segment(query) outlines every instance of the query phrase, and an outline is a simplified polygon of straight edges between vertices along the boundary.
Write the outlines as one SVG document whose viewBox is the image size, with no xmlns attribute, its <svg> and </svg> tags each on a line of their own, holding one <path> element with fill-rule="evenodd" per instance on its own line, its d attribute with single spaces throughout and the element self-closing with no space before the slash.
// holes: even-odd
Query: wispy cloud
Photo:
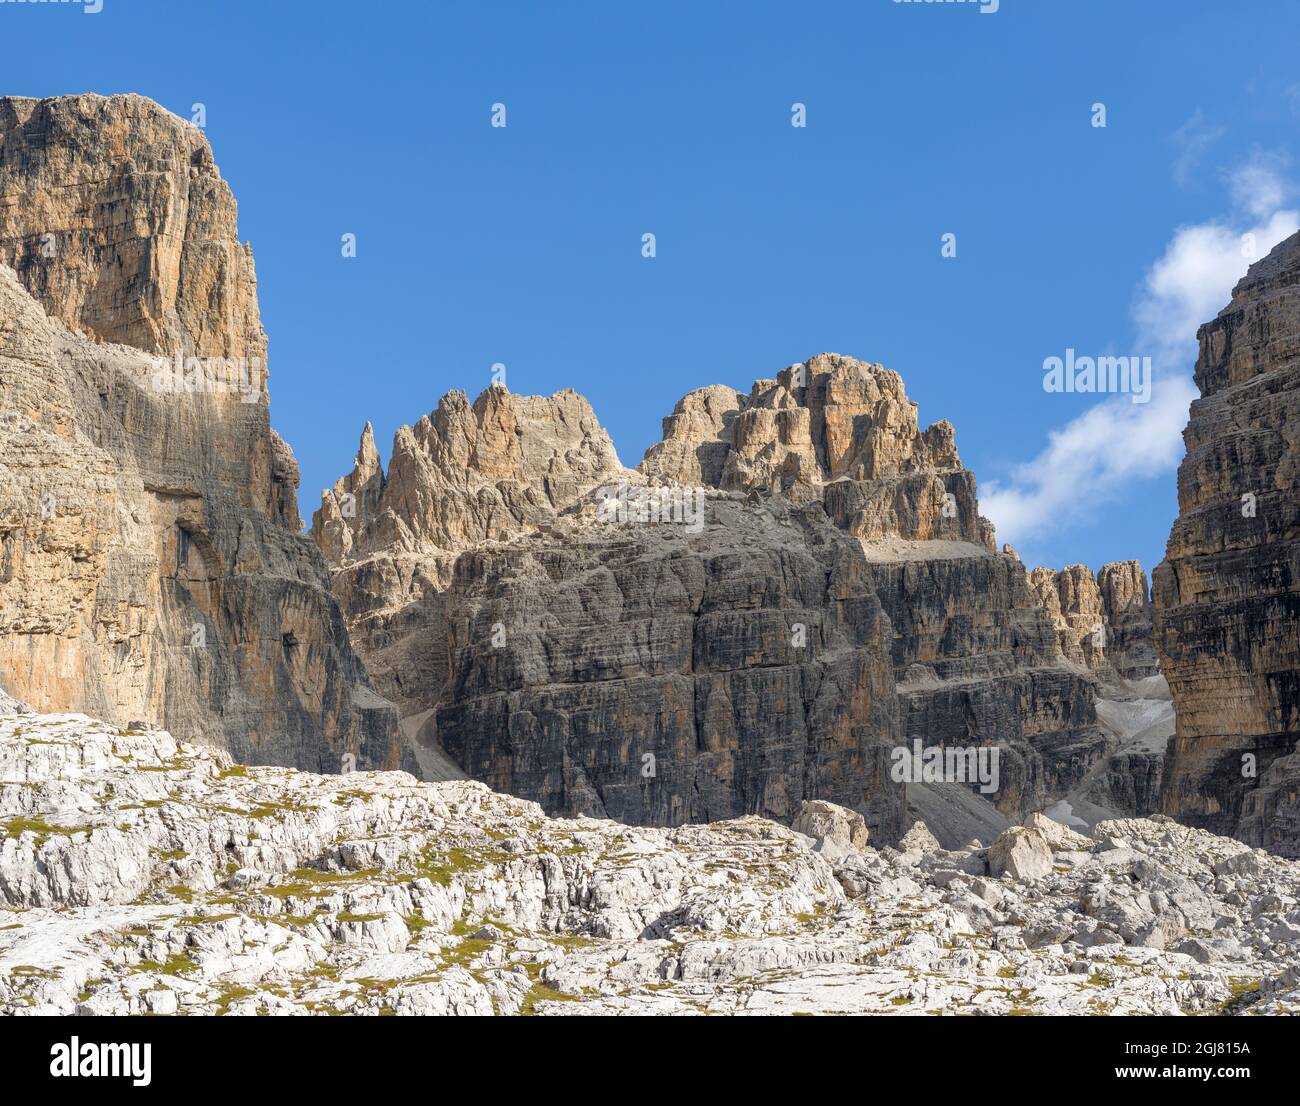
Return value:
<svg viewBox="0 0 1300 1106">
<path fill-rule="evenodd" d="M 1208 124 L 1201 109 L 1197 109 L 1170 137 L 1178 151 L 1172 168 L 1175 183 L 1181 188 L 1187 188 L 1192 181 L 1196 170 L 1211 146 L 1221 138 L 1225 132 L 1224 127 Z"/>
<path fill-rule="evenodd" d="M 1278 211 L 1293 194 L 1293 186 L 1286 176 L 1288 160 L 1278 152 L 1256 150 L 1248 161 L 1228 173 L 1230 191 L 1237 207 L 1255 217 L 1260 218 Z"/>
<path fill-rule="evenodd" d="M 1166 249 L 1145 274 L 1133 312 L 1139 350 L 1153 358 L 1154 378 L 1151 403 L 1134 405 L 1127 395 L 1105 400 L 1050 434 L 1047 446 L 1030 461 L 1016 467 L 1007 482 L 986 484 L 980 499 L 982 512 L 996 524 L 1000 539 L 1018 544 L 1092 521 L 1100 508 L 1123 498 L 1133 482 L 1165 474 L 1177 466 L 1183 454 L 1182 432 L 1190 403 L 1198 395 L 1189 374 L 1196 355 L 1195 330 L 1228 302 L 1232 287 L 1251 264 L 1300 227 L 1300 213 L 1283 206 L 1294 191 L 1281 172 L 1282 160 L 1259 152 L 1228 175 L 1233 211 L 1219 219 L 1177 228 Z"/>
<path fill-rule="evenodd" d="M 1300 82 L 1289 84 L 1284 91 L 1290 109 L 1293 114 L 1300 116 Z"/>
</svg>

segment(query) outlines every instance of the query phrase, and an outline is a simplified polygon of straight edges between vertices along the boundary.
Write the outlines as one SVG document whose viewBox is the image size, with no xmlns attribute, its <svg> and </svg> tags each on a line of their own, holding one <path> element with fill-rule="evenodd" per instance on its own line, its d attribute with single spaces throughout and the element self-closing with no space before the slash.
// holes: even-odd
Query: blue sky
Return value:
<svg viewBox="0 0 1300 1106">
<path fill-rule="evenodd" d="M 636 463 L 683 392 L 713 382 L 739 387 L 825 349 L 882 362 L 901 373 L 925 423 L 949 418 L 987 510 L 1030 564 L 1160 559 L 1172 517 L 1196 324 L 1218 311 L 1244 266 L 1238 238 L 1254 230 L 1262 248 L 1294 228 L 1289 158 L 1300 109 L 1299 6 L 1271 3 L 1001 0 L 1000 9 L 871 0 L 823 4 L 291 3 L 107 0 L 93 16 L 74 4 L 0 4 L 4 93 L 141 92 L 187 118 L 201 102 L 218 164 L 239 199 L 241 234 L 253 243 L 270 354 L 273 422 L 298 454 L 304 516 L 350 461 L 367 418 L 386 457 L 394 428 L 430 411 L 448 388 L 478 394 L 501 361 L 513 392 L 546 394 L 569 386 L 588 396 L 627 464 Z M 1159 372 L 1151 404 L 1043 391 L 1043 361 L 1070 348 L 1082 354 L 1152 354 Z M 506 103 L 507 128 L 489 126 L 492 103 Z M 957 258 L 941 258 L 942 234 L 957 234 Z M 807 128 L 790 126 L 792 103 L 806 104 Z M 342 234 L 357 235 L 357 257 L 341 257 Z M 657 235 L 657 257 L 640 256 L 645 232 Z M 1090 125 L 1095 102 L 1106 104 L 1107 127 Z"/>
</svg>

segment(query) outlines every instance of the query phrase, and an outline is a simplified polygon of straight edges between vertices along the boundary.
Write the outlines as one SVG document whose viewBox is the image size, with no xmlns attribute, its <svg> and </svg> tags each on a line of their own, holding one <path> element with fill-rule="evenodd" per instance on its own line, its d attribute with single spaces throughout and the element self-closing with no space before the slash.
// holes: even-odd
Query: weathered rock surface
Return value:
<svg viewBox="0 0 1300 1106">
<path fill-rule="evenodd" d="M 464 770 L 496 788 L 536 799 L 551 811 L 615 817 L 633 823 L 668 824 L 708 821 L 758 812 L 789 819 L 805 798 L 823 798 L 852 807 L 879 800 L 870 823 L 891 833 L 898 799 L 886 793 L 887 751 L 898 728 L 885 621 L 851 540 L 823 523 L 791 512 L 783 500 L 748 505 L 737 493 L 711 493 L 703 501 L 710 520 L 697 534 L 680 525 L 602 525 L 583 513 L 556 519 L 551 532 L 462 554 L 444 599 L 450 676 L 426 729 Z"/>
<path fill-rule="evenodd" d="M 0 262 L 15 270 L 23 284 L 55 320 L 88 337 L 158 353 L 257 359 L 265 368 L 266 340 L 260 322 L 251 249 L 238 241 L 234 198 L 216 167 L 210 145 L 200 129 L 141 96 L 78 95 L 47 98 L 0 97 Z"/>
<path fill-rule="evenodd" d="M 0 263 L 0 301 L 0 677 L 9 691 L 40 708 L 88 711 L 121 724 L 139 720 L 173 728 L 253 761 L 332 769 L 349 753 L 364 767 L 398 767 L 404 760 L 395 711 L 372 691 L 352 649 L 319 552 L 302 534 L 296 504 L 297 464 L 269 423 L 264 338 L 258 318 L 251 254 L 235 235 L 235 207 L 201 131 L 138 96 L 78 96 L 44 100 L 0 98 Z"/>
<path fill-rule="evenodd" d="M 996 809 L 1017 818 L 1070 791 L 1104 763 L 1115 743 L 1096 722 L 1092 674 L 1063 660 L 1056 631 L 1015 555 L 994 553 L 990 525 L 978 515 L 973 474 L 961 466 L 948 423 L 922 429 L 897 373 L 835 354 L 823 354 L 756 383 L 748 396 L 717 385 L 683 397 L 638 471 L 624 470 L 586 403 L 571 393 L 529 399 L 493 387 L 472 404 L 455 392 L 429 417 L 397 432 L 390 469 L 383 473 L 367 429 L 353 470 L 324 495 L 311 532 L 331 562 L 333 586 L 373 678 L 420 725 L 423 740 L 493 787 L 539 801 L 548 811 L 669 825 L 760 813 L 788 821 L 806 800 L 822 799 L 861 810 L 882 841 L 909 825 L 888 755 L 901 744 L 996 746 L 1002 750 Z"/>
<path fill-rule="evenodd" d="M 816 851 L 842 854 L 852 850 L 860 851 L 866 847 L 869 839 L 869 833 L 862 815 L 846 808 L 821 800 L 805 800 L 801 805 L 791 824 L 792 829 L 813 839 Z"/>
<path fill-rule="evenodd" d="M 859 538 L 945 539 L 983 544 L 992 551 L 992 527 L 978 516 L 973 475 L 960 465 L 952 426 L 944 420 L 920 431 L 916 405 L 907 398 L 900 374 L 879 366 L 828 352 L 782 370 L 774 380 L 756 380 L 748 397 L 717 384 L 688 394 L 664 423 L 664 441 L 649 450 L 640 470 L 653 479 L 684 484 L 706 483 L 727 490 L 782 492 L 797 504 L 820 500 L 836 525 Z"/>
<path fill-rule="evenodd" d="M 649 478 L 691 486 L 699 485 L 722 486 L 724 468 L 731 450 L 732 425 L 748 398 L 726 385 L 713 385 L 690 392 L 680 400 L 671 415 L 663 420 L 663 440 L 648 449 L 640 468 Z"/>
<path fill-rule="evenodd" d="M 1070 565 L 1060 571 L 1038 567 L 1029 573 L 1030 585 L 1056 625 L 1061 652 L 1067 659 L 1104 675 L 1135 681 L 1160 674 L 1152 642 L 1152 609 L 1148 594 L 1146 577 L 1137 561 L 1106 563 L 1094 577 L 1086 565 Z"/>
<path fill-rule="evenodd" d="M 1088 814 L 1090 822 L 1122 813 L 1145 815 L 1158 812 L 1166 743 L 1173 733 L 1173 708 L 1157 663 L 1152 640 L 1152 612 L 1145 575 L 1137 561 L 1106 563 L 1095 576 L 1086 565 L 1072 565 L 1058 571 L 1040 567 L 1029 572 L 1029 584 L 1054 624 L 1061 652 L 1068 662 L 1091 673 L 1098 683 L 1097 718 L 1108 738 L 1107 758 L 1088 772 L 1067 797 L 1077 813 Z"/>
<path fill-rule="evenodd" d="M 1198 330 L 1199 350 L 1195 378 L 1201 393 L 1184 434 L 1187 452 L 1179 471 L 1179 515 L 1170 534 L 1166 558 L 1154 573 L 1156 641 L 1177 711 L 1177 732 L 1163 784 L 1162 809 L 1182 820 L 1293 856 L 1300 855 L 1300 758 L 1295 752 L 1300 732 L 1300 326 L 1300 235 L 1293 235 L 1252 267 L 1234 289 L 1230 305 Z"/>
<path fill-rule="evenodd" d="M 994 842 L 988 851 L 987 858 L 990 873 L 995 876 L 1007 876 L 1020 881 L 1037 879 L 1050 874 L 1053 868 L 1051 847 L 1046 839 L 1038 833 L 1017 825 L 1004 831 Z"/>
<path fill-rule="evenodd" d="M 388 474 L 382 470 L 369 423 L 363 432 L 353 470 L 322 495 L 321 508 L 313 515 L 312 536 L 333 567 L 333 589 L 344 609 L 353 637 L 381 691 L 410 714 L 432 707 L 450 673 L 444 596 L 454 577 L 458 554 L 482 545 L 507 542 L 546 524 L 600 481 L 623 473 L 613 446 L 585 399 L 568 389 L 551 397 L 520 397 L 494 385 L 471 404 L 462 392 L 449 392 L 431 415 L 396 431 Z"/>
<path fill-rule="evenodd" d="M 817 851 L 809 837 L 756 817 L 674 828 L 638 828 L 595 819 L 549 820 L 536 805 L 469 782 L 424 784 L 401 772 L 317 776 L 280 767 L 236 767 L 224 751 L 178 743 L 163 731 L 131 732 L 77 715 L 0 718 L 0 1015 L 466 1014 L 1284 1014 L 1300 1012 L 1300 865 L 1162 818 L 1103 822 L 1091 836 L 1057 842 L 1049 870 L 1028 881 L 989 875 L 983 848 L 943 849 L 916 829 L 904 849 Z M 1044 840 L 1039 821 L 1019 831 Z"/>
</svg>

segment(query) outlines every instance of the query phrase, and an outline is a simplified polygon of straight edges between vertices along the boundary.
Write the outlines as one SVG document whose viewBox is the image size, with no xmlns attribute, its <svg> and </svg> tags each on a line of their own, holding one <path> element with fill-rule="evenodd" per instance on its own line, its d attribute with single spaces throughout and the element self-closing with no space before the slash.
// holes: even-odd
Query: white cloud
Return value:
<svg viewBox="0 0 1300 1106">
<path fill-rule="evenodd" d="M 1090 522 L 1101 506 L 1123 499 L 1132 483 L 1164 474 L 1176 467 L 1183 455 L 1182 434 L 1190 402 L 1198 395 L 1189 374 L 1196 357 L 1196 329 L 1228 303 L 1232 287 L 1251 264 L 1300 227 L 1298 212 L 1280 207 L 1291 193 L 1275 158 L 1258 154 L 1228 176 L 1235 212 L 1223 219 L 1178 228 L 1161 257 L 1147 271 L 1134 310 L 1138 353 L 1152 356 L 1155 372 L 1150 403 L 1135 405 L 1127 395 L 1105 400 L 1049 434 L 1048 445 L 1032 460 L 1016 467 L 1007 481 L 984 486 L 980 510 L 995 523 L 1001 540 L 1019 544 Z"/>
<path fill-rule="evenodd" d="M 1279 210 L 1292 193 L 1291 185 L 1284 176 L 1285 159 L 1275 153 L 1256 151 L 1248 162 L 1229 173 L 1229 184 L 1234 201 L 1238 207 L 1258 219 Z"/>
<path fill-rule="evenodd" d="M 1095 520 L 1098 509 L 1123 497 L 1128 485 L 1173 469 L 1182 457 L 1181 432 L 1186 422 L 1189 403 L 1198 395 L 1193 383 L 1185 377 L 1173 376 L 1156 381 L 1149 404 L 1135 404 L 1127 397 L 1116 397 L 1096 405 L 1058 430 L 1050 431 L 1047 447 L 1032 460 L 1016 467 L 1007 483 L 987 482 L 980 494 L 980 511 L 995 523 L 999 539 L 1016 545 Z"/>
<path fill-rule="evenodd" d="M 1252 263 L 1297 229 L 1297 213 L 1292 210 L 1275 210 L 1260 222 L 1234 225 L 1220 221 L 1179 227 L 1164 253 L 1146 274 L 1141 296 L 1134 310 L 1140 346 L 1154 351 L 1157 373 L 1175 371 L 1188 365 L 1188 354 L 1194 361 L 1196 328 L 1227 304 L 1233 286 Z"/>
</svg>

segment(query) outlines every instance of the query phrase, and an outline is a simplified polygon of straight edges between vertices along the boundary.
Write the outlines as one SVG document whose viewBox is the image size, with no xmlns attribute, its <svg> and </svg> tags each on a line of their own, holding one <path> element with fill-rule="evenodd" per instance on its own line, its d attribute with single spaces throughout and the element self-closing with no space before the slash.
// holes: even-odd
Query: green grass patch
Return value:
<svg viewBox="0 0 1300 1106">
<path fill-rule="evenodd" d="M 519 1011 L 519 1016 L 535 1016 L 538 1003 L 559 1001 L 572 1002 L 581 1001 L 578 997 L 558 991 L 540 982 L 535 982 L 523 1001 Z"/>
<path fill-rule="evenodd" d="M 0 823 L 5 836 L 19 837 L 24 833 L 34 833 L 37 837 L 37 848 L 41 847 L 52 835 L 70 836 L 80 832 L 87 832 L 91 827 L 70 828 L 53 825 L 38 817 L 19 816 Z"/>
<path fill-rule="evenodd" d="M 180 976 L 185 972 L 196 969 L 197 965 L 185 954 L 171 956 L 165 963 L 151 960 L 143 960 L 131 970 L 142 973 L 147 972 L 160 974 Z"/>
</svg>

